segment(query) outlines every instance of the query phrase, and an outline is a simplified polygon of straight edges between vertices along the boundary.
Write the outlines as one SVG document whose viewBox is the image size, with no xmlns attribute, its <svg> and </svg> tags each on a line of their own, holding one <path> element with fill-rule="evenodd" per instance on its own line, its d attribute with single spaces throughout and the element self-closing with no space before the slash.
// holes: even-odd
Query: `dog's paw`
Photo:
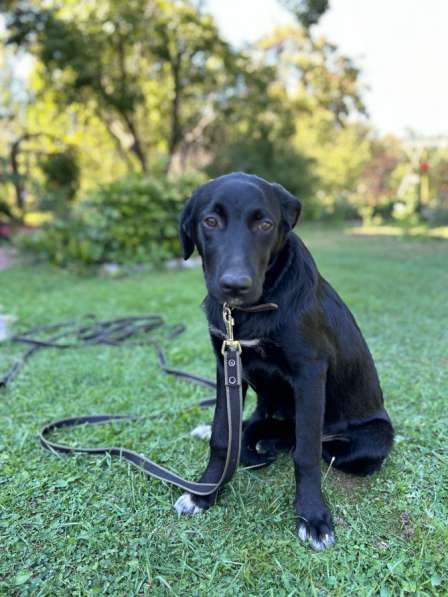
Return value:
<svg viewBox="0 0 448 597">
<path fill-rule="evenodd" d="M 204 510 L 193 501 L 193 496 L 189 493 L 184 493 L 175 503 L 174 507 L 176 511 L 179 515 L 191 516 L 199 513 Z"/>
<path fill-rule="evenodd" d="M 211 438 L 211 425 L 209 424 L 200 424 L 191 431 L 190 434 L 193 438 L 194 437 L 201 439 L 207 439 L 207 440 Z"/>
<path fill-rule="evenodd" d="M 322 551 L 331 547 L 335 544 L 335 537 L 330 517 L 329 515 L 322 517 L 317 517 L 306 520 L 302 518 L 299 522 L 297 528 L 297 533 L 300 540 L 304 542 L 309 543 L 312 548 L 317 551 Z"/>
</svg>

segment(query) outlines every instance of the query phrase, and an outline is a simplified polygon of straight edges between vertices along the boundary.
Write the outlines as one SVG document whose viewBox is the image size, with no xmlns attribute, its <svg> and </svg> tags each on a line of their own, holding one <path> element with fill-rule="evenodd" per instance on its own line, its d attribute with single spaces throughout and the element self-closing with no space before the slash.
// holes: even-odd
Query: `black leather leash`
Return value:
<svg viewBox="0 0 448 597">
<path fill-rule="evenodd" d="M 160 366 L 165 373 L 177 376 L 210 388 L 215 388 L 216 384 L 211 380 L 169 367 L 164 351 L 159 342 L 149 336 L 156 330 L 166 331 L 168 341 L 174 339 L 185 331 L 185 326 L 181 324 L 168 325 L 160 315 L 153 315 L 130 317 L 99 321 L 92 315 L 86 315 L 81 323 L 75 320 L 37 327 L 12 337 L 9 342 L 26 345 L 30 347 L 18 357 L 9 369 L 0 379 L 0 388 L 6 388 L 15 379 L 30 357 L 40 350 L 47 348 L 63 349 L 79 348 L 83 346 L 103 344 L 113 346 L 119 346 L 131 340 L 140 345 L 151 345 L 156 351 Z M 210 405 L 210 401 L 200 404 L 205 406 Z"/>
<path fill-rule="evenodd" d="M 246 342 L 235 340 L 233 332 L 234 324 L 231 307 L 225 304 L 223 308 L 223 317 L 226 329 L 222 346 L 228 432 L 228 445 L 225 463 L 220 479 L 215 483 L 202 483 L 190 481 L 156 463 L 147 457 L 132 450 L 121 447 L 74 447 L 48 440 L 51 433 L 59 429 L 84 425 L 92 425 L 118 421 L 131 421 L 149 417 L 105 414 L 69 417 L 51 422 L 44 426 L 39 434 L 40 442 L 43 448 L 56 453 L 78 453 L 116 456 L 130 463 L 147 475 L 170 483 L 197 495 L 210 495 L 231 479 L 239 464 L 242 428 L 242 374 L 241 355 L 242 347 Z M 211 388 L 216 388 L 216 384 L 211 380 L 169 367 L 162 346 L 155 340 L 146 335 L 159 328 L 168 330 L 168 338 L 175 338 L 185 330 L 185 326 L 181 325 L 167 326 L 162 317 L 155 315 L 148 316 L 130 317 L 104 321 L 97 321 L 94 316 L 86 316 L 87 321 L 81 326 L 75 321 L 71 321 L 35 328 L 12 338 L 13 342 L 29 344 L 31 346 L 0 380 L 0 387 L 6 387 L 16 376 L 29 357 L 39 349 L 48 348 L 64 349 L 96 344 L 119 345 L 131 338 L 145 335 L 144 341 L 138 344 L 152 345 L 157 353 L 160 367 L 166 373 Z M 233 307 L 248 312 L 259 312 L 278 309 L 277 304 L 268 303 L 247 308 Z M 202 407 L 208 407 L 215 404 L 215 400 L 203 400 L 198 404 Z M 335 435 L 323 437 L 323 441 L 340 438 Z M 43 333 L 50 337 L 39 338 L 35 335 Z M 75 340 L 62 342 L 71 337 Z"/>
<path fill-rule="evenodd" d="M 227 336 L 222 345 L 227 419 L 228 446 L 225 463 L 220 479 L 215 483 L 201 483 L 188 480 L 156 463 L 149 458 L 132 450 L 120 447 L 101 447 L 95 448 L 73 447 L 51 441 L 47 438 L 52 432 L 58 429 L 86 424 L 99 424 L 113 421 L 134 420 L 140 418 L 128 415 L 112 415 L 108 414 L 74 417 L 63 419 L 49 423 L 42 430 L 40 434 L 40 441 L 42 446 L 50 451 L 66 453 L 105 454 L 118 457 L 132 464 L 147 475 L 168 482 L 196 495 L 210 495 L 231 479 L 239 464 L 242 427 L 242 408 L 243 404 L 242 387 L 241 342 L 234 339 L 233 329 L 234 323 L 231 307 L 225 304 L 223 308 L 223 317 L 227 332 Z M 199 377 L 167 367 L 163 352 L 158 345 L 159 361 L 163 370 L 167 373 L 201 383 L 208 382 L 204 385 L 216 387 L 214 383 Z M 254 306 L 245 310 L 255 312 L 276 309 L 278 305 L 270 304 Z M 209 406 L 215 401 L 207 401 Z"/>
</svg>

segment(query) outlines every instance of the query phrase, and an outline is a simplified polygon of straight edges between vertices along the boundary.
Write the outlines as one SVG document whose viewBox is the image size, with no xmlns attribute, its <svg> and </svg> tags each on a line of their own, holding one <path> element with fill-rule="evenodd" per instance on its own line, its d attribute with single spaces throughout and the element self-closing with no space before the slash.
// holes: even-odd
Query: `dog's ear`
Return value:
<svg viewBox="0 0 448 597">
<path fill-rule="evenodd" d="M 180 220 L 180 228 L 179 233 L 183 251 L 183 255 L 184 261 L 188 259 L 194 251 L 195 245 L 194 216 L 196 197 L 196 193 L 194 193 L 187 201 L 181 213 Z"/>
<path fill-rule="evenodd" d="M 294 228 L 300 216 L 302 208 L 301 202 L 293 195 L 286 190 L 282 185 L 273 182 L 272 186 L 275 193 L 281 202 L 281 206 L 284 222 L 288 231 Z"/>
</svg>

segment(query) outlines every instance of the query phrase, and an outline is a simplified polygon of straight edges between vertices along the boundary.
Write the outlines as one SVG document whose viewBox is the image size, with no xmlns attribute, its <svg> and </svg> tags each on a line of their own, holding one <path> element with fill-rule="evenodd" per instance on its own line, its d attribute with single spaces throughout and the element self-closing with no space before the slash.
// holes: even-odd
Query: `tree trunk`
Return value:
<svg viewBox="0 0 448 597">
<path fill-rule="evenodd" d="M 145 153 L 138 134 L 135 126 L 132 120 L 129 115 L 125 112 L 123 112 L 122 115 L 128 129 L 133 139 L 133 143 L 130 149 L 134 154 L 137 158 L 140 164 L 142 172 L 147 175 L 148 169 L 147 157 Z"/>
<path fill-rule="evenodd" d="M 10 151 L 10 163 L 12 174 L 12 183 L 14 187 L 15 194 L 16 200 L 15 200 L 18 210 L 23 213 L 25 202 L 25 190 L 23 185 L 21 176 L 19 171 L 18 158 L 20 151 L 20 146 L 21 142 L 27 138 L 27 135 L 24 135 L 12 143 Z"/>
<path fill-rule="evenodd" d="M 174 91 L 171 108 L 171 127 L 168 151 L 168 158 L 167 171 L 169 171 L 171 167 L 174 155 L 181 139 L 182 133 L 180 122 L 180 111 L 181 89 L 180 73 L 181 67 L 181 53 L 178 51 L 175 61 L 171 63 L 171 67 L 173 79 Z"/>
<path fill-rule="evenodd" d="M 105 115 L 101 113 L 98 109 L 96 113 L 98 118 L 102 121 L 107 131 L 114 142 L 116 146 L 117 150 L 124 162 L 125 162 L 129 172 L 133 171 L 133 166 L 132 161 L 128 153 L 128 149 L 123 141 L 117 133 L 113 129 L 113 125 L 109 119 Z"/>
</svg>

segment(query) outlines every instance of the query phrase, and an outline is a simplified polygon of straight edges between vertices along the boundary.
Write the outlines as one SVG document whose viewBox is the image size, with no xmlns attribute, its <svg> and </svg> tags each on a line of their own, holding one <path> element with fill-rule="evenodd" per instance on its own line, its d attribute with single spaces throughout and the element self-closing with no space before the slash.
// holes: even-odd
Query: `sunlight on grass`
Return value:
<svg viewBox="0 0 448 597">
<path fill-rule="evenodd" d="M 422 225 L 409 227 L 405 227 L 396 225 L 363 225 L 358 227 L 352 226 L 345 228 L 344 234 L 351 235 L 382 236 L 406 237 L 407 236 L 412 237 L 448 239 L 448 226 L 429 227 Z"/>
</svg>

